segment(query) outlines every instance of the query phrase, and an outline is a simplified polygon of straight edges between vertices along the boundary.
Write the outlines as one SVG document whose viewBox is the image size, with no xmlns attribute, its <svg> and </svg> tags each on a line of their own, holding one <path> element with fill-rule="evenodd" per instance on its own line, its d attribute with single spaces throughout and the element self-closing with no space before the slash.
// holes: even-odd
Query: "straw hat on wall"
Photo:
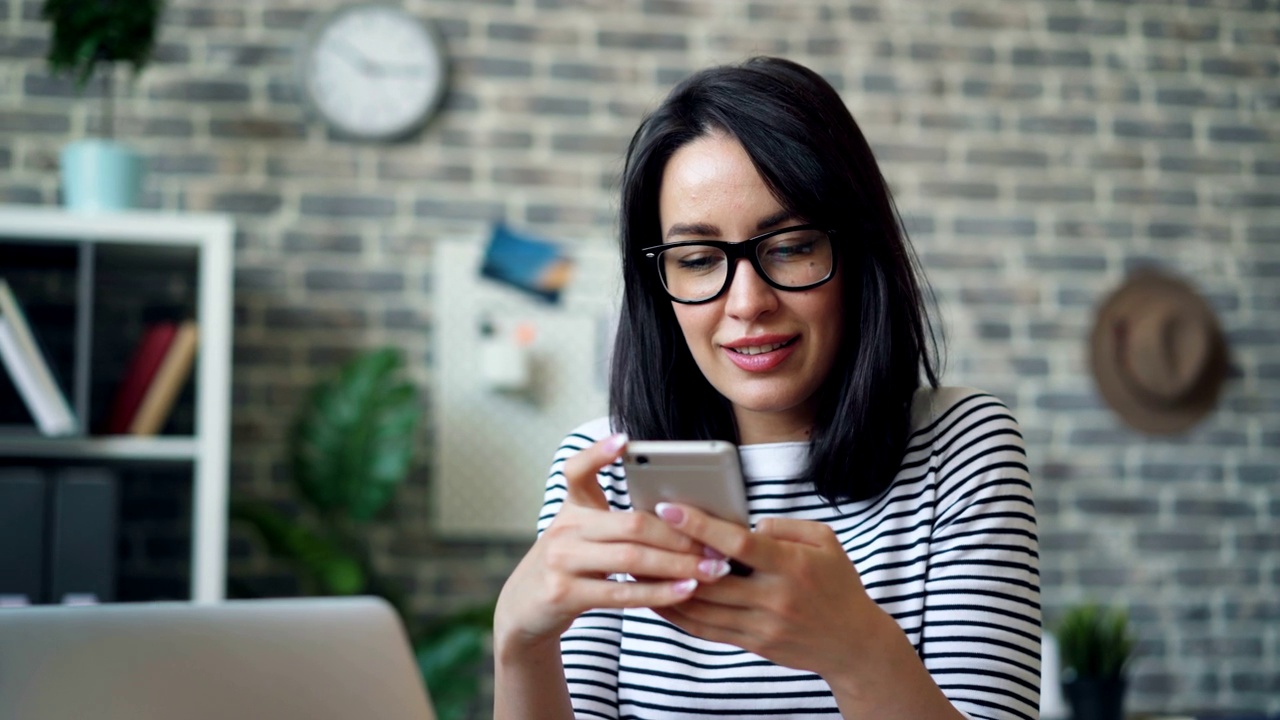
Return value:
<svg viewBox="0 0 1280 720">
<path fill-rule="evenodd" d="M 1211 307 L 1187 282 L 1155 269 L 1136 270 L 1100 304 L 1091 338 L 1090 363 L 1099 392 L 1111 408 L 1131 427 L 1152 435 L 1178 434 L 1189 429 L 1213 409 L 1228 371 L 1228 354 L 1225 340 Z"/>
</svg>

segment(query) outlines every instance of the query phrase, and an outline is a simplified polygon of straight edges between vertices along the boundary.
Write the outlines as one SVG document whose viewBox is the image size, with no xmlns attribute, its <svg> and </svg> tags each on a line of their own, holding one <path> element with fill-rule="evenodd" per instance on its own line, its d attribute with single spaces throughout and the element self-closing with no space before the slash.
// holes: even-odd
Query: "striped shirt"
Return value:
<svg viewBox="0 0 1280 720">
<path fill-rule="evenodd" d="M 957 709 L 972 718 L 1030 720 L 1038 717 L 1041 624 L 1036 521 L 1023 441 L 1014 417 L 997 398 L 965 387 L 918 390 L 913 407 L 913 430 L 900 470 L 890 488 L 876 499 L 831 505 L 796 480 L 807 463 L 807 443 L 795 442 L 742 446 L 740 451 L 752 525 L 764 517 L 786 517 L 824 522 L 836 533 L 871 598 L 898 622 L 936 683 Z M 684 632 L 647 609 L 588 611 L 561 636 L 562 657 L 575 715 L 580 718 L 833 718 L 840 714 L 828 684 L 815 674 L 779 666 L 734 646 L 705 641 Z M 551 524 L 567 493 L 562 472 L 564 460 L 610 432 L 607 418 L 584 424 L 568 436 L 554 457 L 538 528 L 540 532 Z M 612 509 L 631 510 L 623 467 L 617 462 L 597 476 Z"/>
</svg>

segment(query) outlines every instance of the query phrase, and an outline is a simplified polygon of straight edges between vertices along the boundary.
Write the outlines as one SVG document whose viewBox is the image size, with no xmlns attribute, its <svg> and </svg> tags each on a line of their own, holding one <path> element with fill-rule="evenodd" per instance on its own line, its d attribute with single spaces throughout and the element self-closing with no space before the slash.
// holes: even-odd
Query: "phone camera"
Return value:
<svg viewBox="0 0 1280 720">
<path fill-rule="evenodd" d="M 649 464 L 649 458 L 645 455 L 638 455 L 635 459 L 636 464 L 641 466 Z"/>
</svg>

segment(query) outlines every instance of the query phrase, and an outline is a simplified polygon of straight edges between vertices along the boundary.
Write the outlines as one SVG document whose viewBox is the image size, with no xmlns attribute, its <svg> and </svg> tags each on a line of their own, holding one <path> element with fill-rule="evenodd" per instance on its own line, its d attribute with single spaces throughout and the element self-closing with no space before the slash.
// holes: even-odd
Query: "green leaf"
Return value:
<svg viewBox="0 0 1280 720">
<path fill-rule="evenodd" d="M 367 584 L 365 574 L 358 560 L 342 550 L 336 543 L 322 537 L 300 523 L 287 517 L 271 506 L 260 502 L 233 502 L 230 507 L 230 517 L 253 528 L 266 544 L 269 552 L 274 556 L 288 561 L 330 595 L 349 595 L 361 593 Z"/>
<path fill-rule="evenodd" d="M 1072 671 L 1079 677 L 1097 677 L 1110 678 L 1122 676 L 1132 654 L 1134 639 L 1129 628 L 1127 614 L 1121 609 L 1109 609 L 1094 603 L 1086 603 L 1069 609 L 1055 628 L 1063 667 Z"/>
<path fill-rule="evenodd" d="M 439 720 L 459 720 L 465 717 L 480 688 L 478 667 L 485 657 L 485 639 L 489 631 L 485 628 L 467 624 L 458 624 L 450 627 L 428 640 L 422 641 L 415 649 L 416 658 Z"/>
<path fill-rule="evenodd" d="M 344 366 L 337 377 L 316 387 L 290 434 L 290 452 L 294 482 L 303 496 L 324 514 L 340 513 L 357 522 L 370 520 L 384 507 L 408 473 L 412 460 L 421 410 L 414 387 L 398 378 L 403 362 L 397 349 L 388 348 L 361 355 Z"/>
<path fill-rule="evenodd" d="M 40 16 L 51 23 L 51 40 L 47 58 L 52 72 L 71 74 L 81 89 L 94 74 L 99 65 L 120 62 L 130 63 L 136 76 L 149 62 L 155 45 L 159 20 L 164 8 L 164 0 L 45 0 Z"/>
</svg>

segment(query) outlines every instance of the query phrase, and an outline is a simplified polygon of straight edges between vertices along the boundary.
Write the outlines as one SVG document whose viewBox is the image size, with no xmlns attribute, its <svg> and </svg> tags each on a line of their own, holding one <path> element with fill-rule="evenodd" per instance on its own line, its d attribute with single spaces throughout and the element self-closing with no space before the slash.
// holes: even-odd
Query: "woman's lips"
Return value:
<svg viewBox="0 0 1280 720">
<path fill-rule="evenodd" d="M 798 338 L 794 337 L 785 341 L 783 345 L 767 352 L 759 352 L 755 354 L 745 354 L 737 349 L 722 345 L 722 350 L 735 365 L 746 372 L 764 372 L 772 370 L 782 363 L 794 351 Z M 753 342 L 750 347 L 757 347 L 774 345 L 778 342 Z M 748 346 L 736 343 L 744 350 Z"/>
</svg>

